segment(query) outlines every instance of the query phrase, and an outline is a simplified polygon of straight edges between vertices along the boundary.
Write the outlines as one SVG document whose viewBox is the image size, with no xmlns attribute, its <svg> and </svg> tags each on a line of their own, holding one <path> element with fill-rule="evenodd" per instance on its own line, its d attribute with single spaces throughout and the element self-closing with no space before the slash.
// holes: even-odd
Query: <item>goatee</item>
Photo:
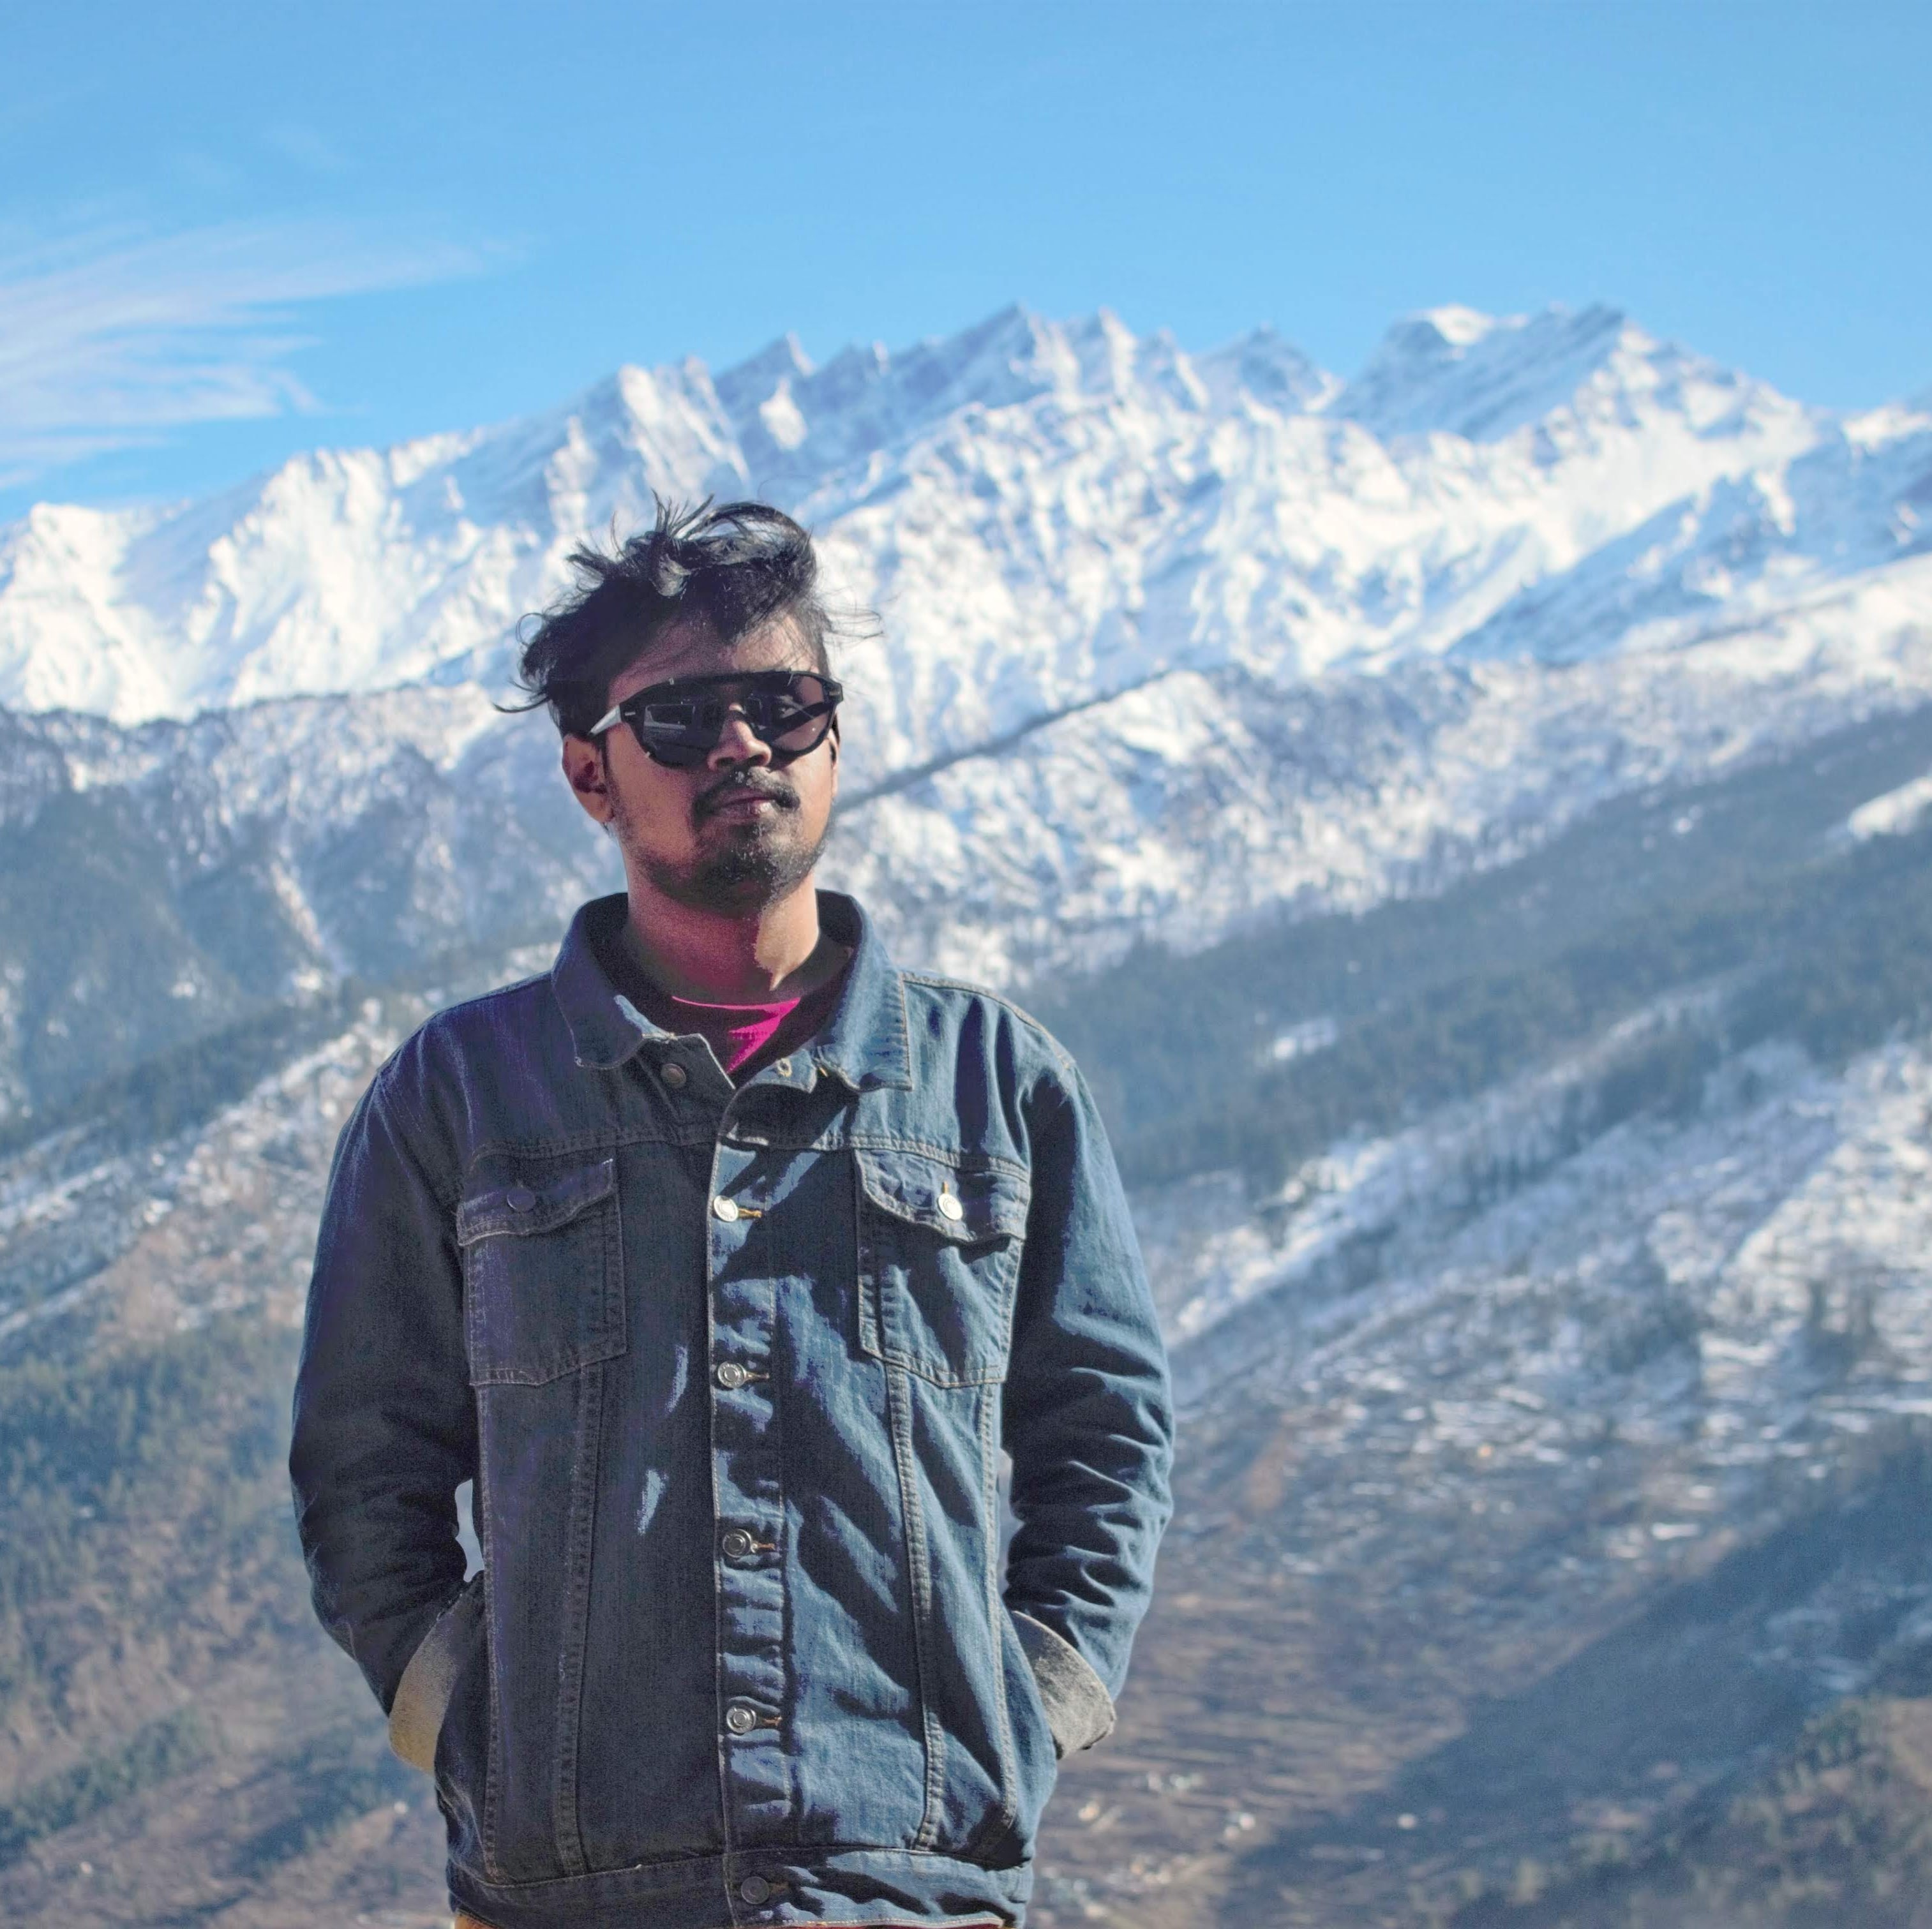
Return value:
<svg viewBox="0 0 1932 1929">
<path fill-rule="evenodd" d="M 722 802 L 748 794 L 769 798 L 773 812 L 731 828 L 733 833 L 723 843 L 688 864 L 672 864 L 638 849 L 626 834 L 629 827 L 620 808 L 616 826 L 627 850 L 652 886 L 669 900 L 697 909 L 742 915 L 781 901 L 806 882 L 819 860 L 830 824 L 809 843 L 797 836 L 798 795 L 784 780 L 766 775 L 749 781 L 730 780 L 700 795 L 692 804 L 693 823 L 702 825 Z"/>
</svg>

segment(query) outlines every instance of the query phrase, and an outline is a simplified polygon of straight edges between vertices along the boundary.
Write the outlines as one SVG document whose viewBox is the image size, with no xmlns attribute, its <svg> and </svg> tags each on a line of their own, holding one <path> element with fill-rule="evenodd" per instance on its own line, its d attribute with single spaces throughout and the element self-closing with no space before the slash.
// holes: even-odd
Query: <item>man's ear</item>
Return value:
<svg viewBox="0 0 1932 1929">
<path fill-rule="evenodd" d="M 564 774 L 578 804 L 595 822 L 608 827 L 616 813 L 602 741 L 581 735 L 566 733 L 562 741 L 561 763 Z"/>
</svg>

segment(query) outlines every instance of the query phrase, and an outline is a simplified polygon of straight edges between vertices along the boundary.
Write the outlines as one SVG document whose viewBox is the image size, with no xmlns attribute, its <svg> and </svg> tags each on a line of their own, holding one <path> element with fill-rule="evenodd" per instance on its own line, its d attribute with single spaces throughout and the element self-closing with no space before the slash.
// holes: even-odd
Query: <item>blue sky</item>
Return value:
<svg viewBox="0 0 1932 1929">
<path fill-rule="evenodd" d="M 1264 321 L 1346 374 L 1398 314 L 1450 301 L 1498 312 L 1610 299 L 1648 326 L 1816 403 L 1848 408 L 1932 388 L 1931 9 L 1921 4 L 1351 0 L 1348 5 L 1225 0 L 685 5 L 416 4 L 99 5 L 72 0 L 10 15 L 0 90 L 0 516 L 43 498 L 105 502 L 209 491 L 314 445 L 386 442 L 550 406 L 623 362 L 699 357 L 722 368 L 789 328 L 820 359 L 854 339 L 897 344 L 961 328 L 1014 298 L 1055 316 L 1108 307 L 1204 349 Z"/>
</svg>

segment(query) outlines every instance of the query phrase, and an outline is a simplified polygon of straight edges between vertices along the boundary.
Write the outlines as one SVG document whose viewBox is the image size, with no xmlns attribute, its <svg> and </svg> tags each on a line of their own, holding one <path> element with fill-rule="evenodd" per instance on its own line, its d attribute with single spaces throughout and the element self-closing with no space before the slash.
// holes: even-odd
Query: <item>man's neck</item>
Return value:
<svg viewBox="0 0 1932 1929">
<path fill-rule="evenodd" d="M 691 1001 L 723 1004 L 757 1004 L 806 996 L 833 977 L 845 962 L 846 950 L 820 930 L 815 891 L 809 879 L 778 903 L 742 917 L 678 903 L 633 877 L 623 941 L 628 960 L 664 992 Z"/>
</svg>

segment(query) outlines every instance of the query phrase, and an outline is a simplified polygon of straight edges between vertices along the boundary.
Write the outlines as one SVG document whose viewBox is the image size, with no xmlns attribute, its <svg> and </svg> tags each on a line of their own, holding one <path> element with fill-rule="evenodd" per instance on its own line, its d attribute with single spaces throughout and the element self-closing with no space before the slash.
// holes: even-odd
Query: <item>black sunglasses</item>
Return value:
<svg viewBox="0 0 1932 1929">
<path fill-rule="evenodd" d="M 772 747 L 775 762 L 788 762 L 815 749 L 830 732 L 843 690 L 836 680 L 817 672 L 775 670 L 677 678 L 646 687 L 613 706 L 586 734 L 595 738 L 621 720 L 628 724 L 640 747 L 657 762 L 672 768 L 689 768 L 700 765 L 720 741 L 733 709 L 742 713 L 754 736 Z"/>
</svg>

